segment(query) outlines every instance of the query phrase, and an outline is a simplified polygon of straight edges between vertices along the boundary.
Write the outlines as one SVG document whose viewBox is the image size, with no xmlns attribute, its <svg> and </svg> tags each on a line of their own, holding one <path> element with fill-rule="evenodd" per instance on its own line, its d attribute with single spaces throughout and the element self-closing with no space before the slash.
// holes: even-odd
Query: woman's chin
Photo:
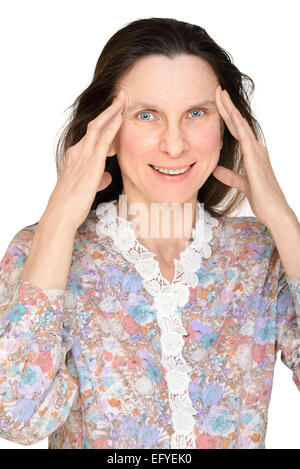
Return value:
<svg viewBox="0 0 300 469">
<path fill-rule="evenodd" d="M 153 203 L 158 203 L 171 205 L 174 204 L 182 204 L 187 203 L 194 199 L 195 197 L 197 200 L 197 194 L 193 196 L 192 194 L 179 196 L 181 195 L 176 194 L 175 193 L 173 197 L 170 193 L 168 194 L 161 194 L 163 195 L 157 194 L 156 196 L 152 193 L 151 199 Z"/>
</svg>

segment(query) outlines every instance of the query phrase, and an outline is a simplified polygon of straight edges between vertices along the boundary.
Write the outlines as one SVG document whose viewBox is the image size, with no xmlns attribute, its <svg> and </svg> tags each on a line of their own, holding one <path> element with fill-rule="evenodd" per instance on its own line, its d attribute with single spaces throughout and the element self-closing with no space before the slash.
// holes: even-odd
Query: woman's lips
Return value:
<svg viewBox="0 0 300 469">
<path fill-rule="evenodd" d="M 159 177 L 161 181 L 170 182 L 180 182 L 187 178 L 190 174 L 195 164 L 194 162 L 190 167 L 185 173 L 176 175 L 170 175 L 162 173 L 156 170 L 150 165 L 149 165 L 153 173 L 154 173 Z"/>
</svg>

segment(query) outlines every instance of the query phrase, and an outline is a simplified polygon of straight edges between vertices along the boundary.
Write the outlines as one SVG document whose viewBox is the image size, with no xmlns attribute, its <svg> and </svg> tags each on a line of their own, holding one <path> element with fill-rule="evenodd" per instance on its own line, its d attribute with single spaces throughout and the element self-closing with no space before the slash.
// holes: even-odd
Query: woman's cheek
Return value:
<svg viewBox="0 0 300 469">
<path fill-rule="evenodd" d="M 135 123 L 130 121 L 121 125 L 119 132 L 119 141 L 121 153 L 136 155 L 134 154 L 140 155 L 152 149 L 158 144 L 161 137 L 160 127 L 149 123 L 139 122 Z M 197 148 L 203 154 L 215 152 L 220 147 L 221 135 L 220 123 L 219 123 L 218 119 L 211 118 L 200 124 L 191 126 L 187 128 L 185 137 L 188 141 L 190 147 Z"/>
<path fill-rule="evenodd" d="M 146 151 L 150 148 L 157 143 L 157 139 L 158 133 L 156 129 L 150 128 L 149 124 L 147 129 L 145 125 L 135 124 L 137 125 L 127 125 L 120 129 L 120 147 L 122 151 L 130 152 L 131 154 L 140 153 Z"/>
<path fill-rule="evenodd" d="M 200 150 L 202 154 L 208 154 L 212 152 L 215 152 L 217 148 L 220 148 L 220 142 L 221 134 L 219 124 L 217 125 L 204 126 L 193 129 L 192 136 L 190 133 L 191 139 L 189 143 Z"/>
</svg>

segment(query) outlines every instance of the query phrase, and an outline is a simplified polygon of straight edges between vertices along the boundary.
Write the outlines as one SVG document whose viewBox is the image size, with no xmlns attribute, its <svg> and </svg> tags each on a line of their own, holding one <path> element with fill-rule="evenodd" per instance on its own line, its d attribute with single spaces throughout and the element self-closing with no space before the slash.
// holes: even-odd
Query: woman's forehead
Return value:
<svg viewBox="0 0 300 469">
<path fill-rule="evenodd" d="M 151 56 L 140 59 L 119 79 L 119 86 L 125 87 L 132 93 L 138 93 L 144 89 L 149 89 L 154 93 L 169 87 L 183 90 L 189 90 L 191 86 L 198 89 L 210 87 L 214 87 L 218 80 L 214 72 L 208 63 L 198 57 L 190 55 L 181 55 L 173 59 L 162 56 Z"/>
</svg>

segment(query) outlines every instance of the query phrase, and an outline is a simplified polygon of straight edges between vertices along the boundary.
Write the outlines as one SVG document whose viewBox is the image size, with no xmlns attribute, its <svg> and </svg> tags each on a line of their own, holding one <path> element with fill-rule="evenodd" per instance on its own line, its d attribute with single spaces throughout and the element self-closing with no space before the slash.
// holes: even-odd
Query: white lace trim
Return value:
<svg viewBox="0 0 300 469">
<path fill-rule="evenodd" d="M 202 262 L 202 255 L 206 258 L 210 257 L 211 251 L 209 244 L 212 238 L 212 226 L 218 226 L 218 220 L 205 211 L 202 204 L 197 201 L 196 220 L 192 233 L 193 240 L 180 255 L 180 260 L 174 259 L 175 271 L 172 283 L 168 282 L 161 274 L 158 261 L 154 259 L 155 254 L 151 252 L 138 241 L 129 221 L 117 215 L 116 199 L 115 201 L 100 203 L 96 209 L 96 214 L 99 219 L 95 229 L 99 237 L 102 233 L 110 236 L 126 260 L 133 264 L 143 279 L 143 286 L 154 299 L 158 324 L 161 330 L 162 364 L 166 370 L 166 377 L 168 388 L 170 409 L 172 409 L 172 421 L 174 432 L 171 438 L 171 448 L 179 449 L 184 448 L 195 448 L 195 434 L 194 429 L 196 421 L 193 417 L 196 413 L 189 395 L 188 388 L 192 371 L 191 367 L 187 365 L 182 353 L 184 342 L 183 336 L 188 334 L 181 321 L 181 308 L 189 301 L 189 287 L 194 288 L 198 285 L 198 278 L 195 272 L 199 270 Z"/>
</svg>

